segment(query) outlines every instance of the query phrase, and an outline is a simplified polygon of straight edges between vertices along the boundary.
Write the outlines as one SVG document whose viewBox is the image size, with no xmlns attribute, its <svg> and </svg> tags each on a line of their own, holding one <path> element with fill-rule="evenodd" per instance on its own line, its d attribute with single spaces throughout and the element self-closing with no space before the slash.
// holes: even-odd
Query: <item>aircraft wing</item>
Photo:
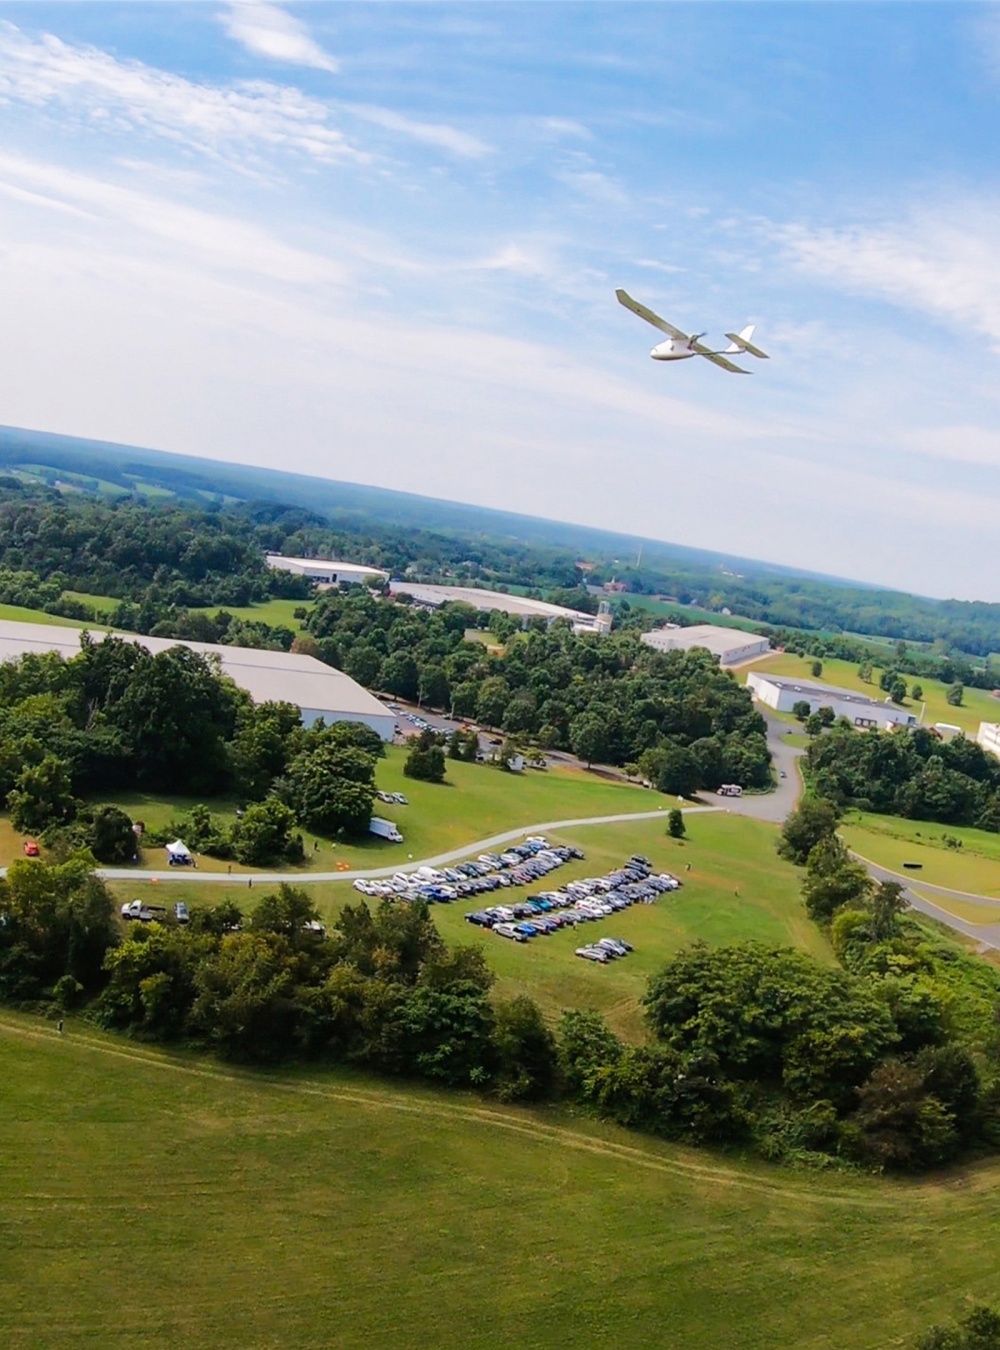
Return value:
<svg viewBox="0 0 1000 1350">
<path fill-rule="evenodd" d="M 695 339 L 690 345 L 693 351 L 711 361 L 715 364 L 733 373 L 739 373 L 748 374 L 753 373 L 736 365 L 720 354 L 711 350 Z"/>
<path fill-rule="evenodd" d="M 688 341 L 688 335 L 661 318 L 652 311 L 634 299 L 624 291 L 625 290 L 618 288 L 615 295 L 621 304 L 658 329 L 679 340 Z"/>
</svg>

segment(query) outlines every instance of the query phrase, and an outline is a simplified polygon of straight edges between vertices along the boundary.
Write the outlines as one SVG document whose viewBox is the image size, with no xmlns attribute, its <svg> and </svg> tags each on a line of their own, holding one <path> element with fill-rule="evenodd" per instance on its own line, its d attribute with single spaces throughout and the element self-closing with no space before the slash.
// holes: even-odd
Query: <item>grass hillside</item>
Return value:
<svg viewBox="0 0 1000 1350">
<path fill-rule="evenodd" d="M 923 721 L 927 725 L 942 722 L 959 726 L 974 738 L 982 721 L 1000 721 L 1000 699 L 995 699 L 988 691 L 965 687 L 962 707 L 953 707 L 946 702 L 946 694 L 949 687 L 940 681 L 916 676 L 904 676 L 909 690 L 917 683 L 923 688 L 923 699 L 919 702 L 909 698 L 905 705 L 919 717 L 922 703 L 927 703 Z M 823 661 L 823 671 L 820 682 L 863 694 L 876 699 L 884 699 L 885 695 L 879 685 L 881 670 L 875 666 L 872 683 L 865 684 L 857 674 L 858 664 L 831 658 Z M 749 670 L 754 670 L 781 676 L 811 679 L 812 657 L 802 657 L 784 653 L 763 658 L 739 669 L 738 678 L 744 683 Z"/>
<path fill-rule="evenodd" d="M 800 897 L 800 875 L 774 853 L 776 826 L 719 812 L 688 816 L 688 839 L 681 844 L 667 838 L 661 820 L 579 828 L 552 834 L 553 838 L 579 845 L 586 853 L 586 860 L 565 866 L 544 883 L 525 888 L 529 894 L 581 876 L 597 875 L 619 865 L 633 852 L 645 853 L 657 868 L 672 870 L 685 881 L 682 890 L 576 930 L 538 938 L 526 945 L 515 944 L 465 922 L 465 913 L 492 903 L 513 903 L 525 893 L 519 888 L 433 908 L 435 922 L 448 942 L 481 946 L 498 977 L 499 994 L 528 993 L 552 1019 L 571 1006 L 601 1011 L 621 1034 L 641 1039 L 643 1028 L 639 1002 L 648 978 L 672 952 L 699 938 L 716 946 L 746 938 L 799 947 L 824 961 L 833 960 L 824 934 L 806 918 Z M 186 900 L 189 904 L 214 904 L 227 894 L 248 910 L 268 888 L 222 887 L 187 877 L 169 884 L 114 882 L 116 899 Z M 601 968 L 574 956 L 575 947 L 602 935 L 621 935 L 636 948 L 628 957 Z M 347 882 L 307 884 L 308 893 L 328 923 L 334 920 L 342 905 L 363 899 Z"/>
<path fill-rule="evenodd" d="M 1000 836 L 986 831 L 853 811 L 844 822 L 841 833 L 849 847 L 869 859 L 895 871 L 912 874 L 913 883 L 923 882 L 956 890 L 1000 898 Z M 961 840 L 961 849 L 946 847 L 945 838 Z M 920 870 L 904 868 L 906 862 L 919 862 Z"/>
<path fill-rule="evenodd" d="M 0 1014 L 4 1148 L 0 1150 L 0 1340 L 7 1350 L 272 1350 L 372 1350 L 495 1350 L 500 1347 L 648 1350 L 652 1345 L 734 1350 L 866 1350 L 906 1344 L 932 1321 L 952 1318 L 971 1298 L 996 1299 L 994 1244 L 1000 1241 L 999 1168 L 985 1165 L 934 1183 L 890 1183 L 864 1177 L 780 1172 L 666 1145 L 555 1111 L 535 1113 L 332 1073 L 246 1075 L 108 1039 L 72 1022 L 60 1038 L 51 1024 Z"/>
</svg>

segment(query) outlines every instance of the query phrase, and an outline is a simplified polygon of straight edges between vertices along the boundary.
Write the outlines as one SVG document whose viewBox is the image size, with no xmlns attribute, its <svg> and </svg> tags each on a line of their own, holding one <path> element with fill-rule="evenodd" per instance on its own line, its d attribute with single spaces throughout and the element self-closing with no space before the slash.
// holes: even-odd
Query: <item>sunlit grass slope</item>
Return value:
<svg viewBox="0 0 1000 1350">
<path fill-rule="evenodd" d="M 327 1073 L 249 1077 L 116 1042 L 71 1023 L 61 1039 L 50 1025 L 4 1013 L 0 1015 L 3 1147 L 0 1151 L 0 1343 L 12 1350 L 353 1350 L 490 1350 L 514 1345 L 539 1350 L 646 1350 L 655 1345 L 698 1350 L 871 1350 L 905 1345 L 931 1322 L 952 1317 L 972 1298 L 995 1299 L 1000 1217 L 995 1166 L 920 1185 L 773 1170 L 665 1145 L 554 1111 L 534 1113 Z"/>
</svg>

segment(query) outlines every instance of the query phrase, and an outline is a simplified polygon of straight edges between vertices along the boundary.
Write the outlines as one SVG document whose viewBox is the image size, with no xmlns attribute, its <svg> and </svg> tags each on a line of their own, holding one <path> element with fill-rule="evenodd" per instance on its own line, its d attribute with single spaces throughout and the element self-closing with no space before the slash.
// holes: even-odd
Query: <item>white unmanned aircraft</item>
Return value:
<svg viewBox="0 0 1000 1350">
<path fill-rule="evenodd" d="M 669 335 L 668 340 L 660 343 L 651 349 L 650 355 L 653 360 L 672 361 L 686 359 L 699 355 L 733 373 L 751 374 L 726 358 L 730 355 L 748 354 L 760 359 L 769 359 L 766 354 L 750 342 L 755 330 L 753 325 L 747 326 L 739 333 L 726 333 L 731 345 L 722 351 L 715 351 L 703 345 L 700 340 L 705 334 L 687 335 L 635 300 L 622 289 L 618 289 L 615 294 L 621 304 L 655 327 Z"/>
</svg>

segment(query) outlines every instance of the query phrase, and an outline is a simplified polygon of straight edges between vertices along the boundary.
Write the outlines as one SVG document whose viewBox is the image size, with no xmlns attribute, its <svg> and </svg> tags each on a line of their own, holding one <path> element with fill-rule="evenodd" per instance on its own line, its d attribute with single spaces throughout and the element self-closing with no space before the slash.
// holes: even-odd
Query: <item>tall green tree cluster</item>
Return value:
<svg viewBox="0 0 1000 1350">
<path fill-rule="evenodd" d="M 970 825 L 993 831 L 1000 829 L 1000 761 L 962 735 L 946 743 L 922 727 L 905 736 L 873 732 L 862 733 L 836 728 L 810 745 L 806 758 L 807 773 L 817 794 L 841 806 L 853 806 L 874 811 L 949 824 Z"/>
<path fill-rule="evenodd" d="M 308 621 L 320 657 L 374 688 L 401 695 L 434 685 L 435 701 L 460 716 L 549 747 L 571 750 L 587 761 L 620 765 L 639 762 L 646 777 L 665 791 L 685 792 L 734 780 L 746 786 L 767 786 L 771 777 L 764 725 L 745 690 L 704 651 L 655 653 L 628 631 L 597 639 L 575 636 L 565 624 L 514 631 L 499 653 L 465 637 L 467 629 L 484 626 L 489 618 L 462 605 L 446 605 L 433 614 L 357 591 L 321 597 Z"/>
</svg>

